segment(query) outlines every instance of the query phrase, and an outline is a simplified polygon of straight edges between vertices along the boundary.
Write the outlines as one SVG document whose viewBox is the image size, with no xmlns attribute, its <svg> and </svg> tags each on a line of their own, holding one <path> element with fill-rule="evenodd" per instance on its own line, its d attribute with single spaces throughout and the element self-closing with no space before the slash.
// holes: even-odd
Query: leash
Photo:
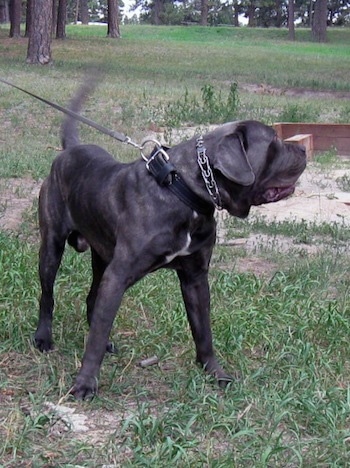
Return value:
<svg viewBox="0 0 350 468">
<path fill-rule="evenodd" d="M 140 145 L 131 140 L 131 138 L 120 132 L 108 129 L 97 123 L 73 111 L 24 89 L 0 77 L 1 82 L 26 94 L 83 123 L 120 142 L 128 144 L 140 150 L 141 156 L 146 163 L 146 168 L 155 178 L 159 185 L 165 186 L 183 202 L 199 213 L 207 215 L 213 213 L 213 205 L 200 197 L 194 192 L 188 186 L 176 169 L 169 161 L 169 157 L 165 148 L 156 139 L 145 139 Z M 216 208 L 220 210 L 222 209 L 220 197 L 218 190 L 206 153 L 201 136 L 197 141 L 196 147 L 197 151 L 197 159 L 206 188 L 213 201 Z M 143 152 L 146 145 L 153 143 L 156 147 L 149 157 L 145 156 Z"/>
<path fill-rule="evenodd" d="M 129 137 L 117 131 L 110 130 L 95 122 L 73 111 L 48 100 L 37 95 L 5 80 L 0 77 L 0 82 L 12 87 L 23 92 L 28 95 L 44 103 L 69 116 L 85 124 L 94 128 L 100 132 L 109 136 L 123 143 L 129 144 L 141 150 L 145 147 L 133 142 Z M 149 141 L 147 139 L 147 144 Z"/>
</svg>

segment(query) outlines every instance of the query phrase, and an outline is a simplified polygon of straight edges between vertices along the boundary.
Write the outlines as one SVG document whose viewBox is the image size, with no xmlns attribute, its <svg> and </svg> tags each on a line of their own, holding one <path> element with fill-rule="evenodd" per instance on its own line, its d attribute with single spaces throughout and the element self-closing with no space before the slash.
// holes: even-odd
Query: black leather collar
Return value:
<svg viewBox="0 0 350 468">
<path fill-rule="evenodd" d="M 184 203 L 199 213 L 206 215 L 213 214 L 214 210 L 214 205 L 211 203 L 206 201 L 197 195 L 186 183 L 176 169 L 170 162 L 164 146 L 160 148 L 155 148 L 151 154 L 146 164 L 147 169 L 155 178 L 159 185 L 166 187 L 180 199 Z"/>
</svg>

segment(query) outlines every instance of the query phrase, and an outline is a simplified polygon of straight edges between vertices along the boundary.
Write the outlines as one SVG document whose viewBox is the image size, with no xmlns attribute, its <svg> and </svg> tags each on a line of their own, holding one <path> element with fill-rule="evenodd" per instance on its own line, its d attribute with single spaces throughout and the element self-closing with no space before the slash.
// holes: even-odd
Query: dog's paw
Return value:
<svg viewBox="0 0 350 468">
<path fill-rule="evenodd" d="M 112 354 L 116 354 L 118 353 L 118 349 L 117 347 L 113 342 L 109 341 L 106 346 L 106 352 Z"/>
<path fill-rule="evenodd" d="M 228 385 L 238 379 L 228 374 L 225 374 L 218 377 L 217 376 L 217 380 L 219 387 L 223 389 L 227 387 Z"/>
<path fill-rule="evenodd" d="M 91 400 L 97 395 L 98 387 L 98 383 L 97 378 L 84 378 L 78 376 L 74 385 L 71 389 L 69 393 L 74 396 L 75 399 L 80 400 Z"/>
<path fill-rule="evenodd" d="M 41 352 L 48 352 L 53 350 L 54 349 L 54 345 L 52 339 L 50 338 L 40 338 L 39 336 L 35 335 L 32 340 L 35 347 Z"/>
<path fill-rule="evenodd" d="M 238 380 L 236 377 L 226 373 L 222 367 L 220 366 L 215 357 L 211 357 L 213 358 L 208 359 L 204 364 L 199 362 L 199 360 L 197 360 L 202 366 L 206 372 L 216 379 L 220 388 L 225 388 L 232 382 Z"/>
</svg>

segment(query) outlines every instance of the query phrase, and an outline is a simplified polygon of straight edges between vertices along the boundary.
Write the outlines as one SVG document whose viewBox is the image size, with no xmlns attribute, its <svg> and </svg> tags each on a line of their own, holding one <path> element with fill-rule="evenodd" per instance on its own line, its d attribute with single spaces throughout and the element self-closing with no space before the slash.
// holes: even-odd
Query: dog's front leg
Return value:
<svg viewBox="0 0 350 468">
<path fill-rule="evenodd" d="M 76 382 L 70 392 L 78 399 L 92 398 L 97 392 L 99 371 L 105 352 L 113 322 L 122 299 L 123 294 L 128 285 L 124 281 L 124 275 L 118 273 L 113 263 L 108 266 L 103 275 L 96 299 L 91 319 L 90 329 L 81 368 L 76 378 Z"/>
<path fill-rule="evenodd" d="M 208 280 L 208 270 L 203 270 L 199 273 L 192 268 L 193 262 L 189 261 L 184 263 L 184 267 L 177 271 L 181 286 L 181 289 L 190 325 L 196 348 L 197 360 L 204 368 L 207 372 L 215 377 L 222 388 L 234 379 L 225 372 L 216 359 L 213 347 L 210 320 L 210 294 Z"/>
<path fill-rule="evenodd" d="M 93 278 L 90 290 L 86 300 L 87 310 L 87 320 L 90 328 L 92 320 L 94 309 L 99 287 L 105 270 L 107 265 L 103 260 L 93 248 L 91 248 L 91 259 Z M 117 349 L 113 342 L 108 342 L 106 347 L 106 351 L 110 353 L 116 353 Z"/>
</svg>

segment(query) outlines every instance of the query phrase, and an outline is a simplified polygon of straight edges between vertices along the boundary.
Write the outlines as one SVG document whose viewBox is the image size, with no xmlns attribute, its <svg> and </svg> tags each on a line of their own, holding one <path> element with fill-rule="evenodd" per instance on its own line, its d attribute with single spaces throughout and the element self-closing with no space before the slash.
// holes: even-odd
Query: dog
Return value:
<svg viewBox="0 0 350 468">
<path fill-rule="evenodd" d="M 213 347 L 210 320 L 210 294 L 208 282 L 209 265 L 216 237 L 215 207 L 221 208 L 240 218 L 248 217 L 251 206 L 278 201 L 292 194 L 296 183 L 306 165 L 305 148 L 285 143 L 279 139 L 273 128 L 256 121 L 243 121 L 227 123 L 204 135 L 200 143 L 194 138 L 167 149 L 156 147 L 147 164 L 142 158 L 130 163 L 121 163 L 99 146 L 80 143 L 76 120 L 67 116 L 63 122 L 61 132 L 63 150 L 53 162 L 50 174 L 44 181 L 39 196 L 39 221 L 41 240 L 39 259 L 39 272 L 41 287 L 40 309 L 37 329 L 34 336 L 35 346 L 42 352 L 52 350 L 53 287 L 66 242 L 80 252 L 91 249 L 93 279 L 86 302 L 89 333 L 81 367 L 70 392 L 78 399 L 92 398 L 97 392 L 100 367 L 106 351 L 113 351 L 113 344 L 109 342 L 109 335 L 124 292 L 136 282 L 149 273 L 162 268 L 173 268 L 178 276 L 189 323 L 196 349 L 197 362 L 223 386 L 233 380 L 216 359 Z M 70 109 L 78 113 L 91 90 L 85 82 L 71 102 Z M 160 167 L 152 167 L 151 161 Z"/>
</svg>

